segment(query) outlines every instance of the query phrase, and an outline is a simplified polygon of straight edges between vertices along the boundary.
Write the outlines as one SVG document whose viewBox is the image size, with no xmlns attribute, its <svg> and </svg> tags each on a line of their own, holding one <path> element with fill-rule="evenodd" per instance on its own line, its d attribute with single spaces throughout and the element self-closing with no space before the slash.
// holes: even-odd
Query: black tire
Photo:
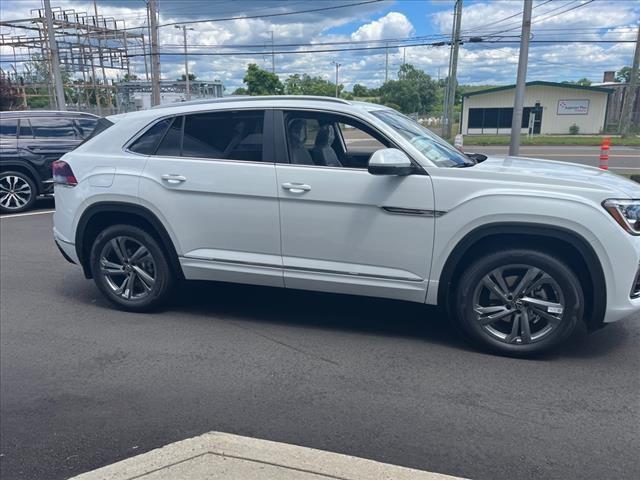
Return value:
<svg viewBox="0 0 640 480">
<path fill-rule="evenodd" d="M 584 298 L 581 284 L 572 269 L 557 257 L 543 252 L 527 249 L 513 249 L 489 254 L 475 261 L 462 273 L 456 289 L 454 310 L 459 329 L 478 346 L 495 352 L 512 356 L 531 356 L 548 350 L 568 338 L 575 330 L 583 315 Z M 519 287 L 527 283 L 528 274 L 531 278 L 531 288 L 514 297 Z M 490 287 L 492 279 L 498 285 L 498 274 L 504 281 L 497 291 Z M 509 315 L 492 323 L 488 315 Z M 501 295 L 506 286 L 507 295 Z M 541 301 L 549 302 L 542 306 Z M 525 332 L 525 321 L 528 326 Z"/>
<path fill-rule="evenodd" d="M 0 173 L 0 213 L 20 213 L 31 209 L 36 200 L 38 192 L 36 185 L 30 176 L 18 171 L 4 171 Z M 14 188 L 10 188 L 13 184 Z"/>
<path fill-rule="evenodd" d="M 93 244 L 90 255 L 90 264 L 93 277 L 97 286 L 106 297 L 116 306 L 124 310 L 135 312 L 143 312 L 157 309 L 165 304 L 170 297 L 175 281 L 169 262 L 168 256 L 153 236 L 142 229 L 131 225 L 115 225 L 107 228 L 97 236 Z M 138 260 L 133 258 L 139 246 L 145 247 L 148 253 Z M 104 274 L 100 264 L 103 260 L 114 262 L 108 264 L 111 274 Z M 113 273 L 123 257 L 115 255 L 124 252 L 123 269 L 122 273 Z M 115 288 L 122 284 L 125 288 L 120 294 Z M 132 289 L 126 281 L 133 275 Z M 114 249 L 114 242 L 122 248 Z M 134 293 L 138 289 L 139 297 Z M 153 284 L 148 278 L 154 279 Z"/>
</svg>

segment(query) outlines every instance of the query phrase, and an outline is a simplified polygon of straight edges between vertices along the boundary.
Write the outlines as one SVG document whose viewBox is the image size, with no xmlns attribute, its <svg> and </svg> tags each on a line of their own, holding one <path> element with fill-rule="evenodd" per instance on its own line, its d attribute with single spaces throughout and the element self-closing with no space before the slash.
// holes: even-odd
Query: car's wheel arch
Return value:
<svg viewBox="0 0 640 480">
<path fill-rule="evenodd" d="M 40 177 L 34 167 L 25 162 L 15 161 L 9 161 L 0 163 L 0 174 L 9 171 L 14 171 L 19 172 L 30 177 L 36 188 L 36 195 L 40 193 L 43 190 L 42 181 Z"/>
<path fill-rule="evenodd" d="M 96 202 L 86 208 L 79 220 L 76 227 L 75 244 L 76 252 L 86 278 L 92 278 L 89 258 L 93 241 L 99 232 L 110 225 L 126 223 L 130 223 L 142 228 L 155 236 L 168 256 L 168 262 L 173 272 L 180 280 L 184 278 L 177 253 L 173 242 L 167 230 L 160 219 L 150 210 L 144 206 L 123 202 Z"/>
<path fill-rule="evenodd" d="M 600 328 L 603 324 L 607 297 L 605 275 L 600 261 L 595 251 L 588 241 L 578 233 L 558 226 L 519 222 L 504 222 L 480 226 L 464 236 L 452 250 L 445 263 L 438 284 L 438 304 L 446 309 L 448 315 L 453 314 L 452 302 L 454 298 L 456 279 L 463 267 L 487 249 L 499 247 L 503 244 L 521 247 L 526 246 L 540 250 L 546 245 L 556 250 L 571 253 L 568 259 L 577 272 L 584 284 L 586 301 L 585 306 L 585 322 L 590 330 Z"/>
</svg>

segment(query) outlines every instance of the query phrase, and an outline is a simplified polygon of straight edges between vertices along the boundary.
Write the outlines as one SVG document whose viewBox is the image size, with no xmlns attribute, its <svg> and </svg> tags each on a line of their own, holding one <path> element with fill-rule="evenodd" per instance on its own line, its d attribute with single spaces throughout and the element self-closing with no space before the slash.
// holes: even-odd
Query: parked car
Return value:
<svg viewBox="0 0 640 480">
<path fill-rule="evenodd" d="M 537 353 L 564 341 L 582 321 L 591 330 L 640 312 L 640 185 L 615 174 L 582 165 L 524 158 L 488 158 L 475 162 L 414 121 L 385 106 L 330 98 L 277 96 L 222 99 L 205 103 L 193 103 L 107 117 L 101 132 L 54 164 L 55 196 L 54 237 L 66 259 L 78 264 L 112 303 L 129 311 L 146 311 L 164 304 L 178 279 L 212 280 L 392 298 L 441 306 L 470 338 L 487 348 L 516 356 Z"/>
<path fill-rule="evenodd" d="M 53 189 L 51 163 L 70 151 L 91 134 L 99 118 L 89 113 L 58 111 L 13 111 L 0 113 L 0 213 L 19 213 L 32 207 L 38 195 L 51 194 Z"/>
</svg>

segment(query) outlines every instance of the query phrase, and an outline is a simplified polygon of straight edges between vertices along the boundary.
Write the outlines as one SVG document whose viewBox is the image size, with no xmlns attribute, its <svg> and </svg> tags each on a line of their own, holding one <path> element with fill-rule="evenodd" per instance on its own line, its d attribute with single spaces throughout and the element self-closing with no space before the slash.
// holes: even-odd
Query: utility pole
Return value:
<svg viewBox="0 0 640 480">
<path fill-rule="evenodd" d="M 532 0 L 524 0 L 520 50 L 515 93 L 514 104 L 512 119 L 511 134 L 509 152 L 509 156 L 517 156 L 519 152 L 524 99 L 525 93 L 529 46 L 531 27 L 532 5 Z"/>
<path fill-rule="evenodd" d="M 157 0 L 149 0 L 149 12 L 151 32 L 151 59 L 152 93 L 151 100 L 152 106 L 159 105 L 160 103 L 160 62 L 158 48 Z"/>
<path fill-rule="evenodd" d="M 276 74 L 275 73 L 275 56 L 274 35 L 274 31 L 270 31 L 271 36 L 272 58 L 272 73 Z"/>
<path fill-rule="evenodd" d="M 388 80 L 388 74 L 389 56 L 389 50 L 388 43 L 386 43 L 385 56 L 385 84 Z"/>
<path fill-rule="evenodd" d="M 639 25 L 632 68 L 630 74 L 630 78 L 625 99 L 621 121 L 621 131 L 622 137 L 627 137 L 633 120 L 633 108 L 635 104 L 636 90 L 638 86 L 639 67 L 640 59 L 640 25 Z"/>
<path fill-rule="evenodd" d="M 335 66 L 336 73 L 335 78 L 335 86 L 336 84 L 335 91 L 335 96 L 336 98 L 339 97 L 339 89 L 338 85 L 339 75 L 339 67 L 342 65 L 339 63 L 334 61 L 332 62 Z"/>
<path fill-rule="evenodd" d="M 45 12 L 47 27 L 46 31 L 51 55 L 51 73 L 53 77 L 55 88 L 55 97 L 58 110 L 66 110 L 66 106 L 64 93 L 63 82 L 60 69 L 60 62 L 53 24 L 53 15 L 51 9 L 50 0 L 44 0 Z"/>
<path fill-rule="evenodd" d="M 107 106 L 110 107 L 112 106 L 110 90 L 107 87 L 107 79 L 104 64 L 102 51 L 102 47 L 101 36 L 98 36 L 98 46 L 99 64 L 101 68 L 103 81 L 103 85 L 105 86 L 105 93 L 107 97 Z M 95 26 L 99 28 L 99 18 L 97 4 L 97 0 L 92 1 L 94 5 L 95 19 Z M 98 93 L 96 90 L 96 102 L 99 103 Z M 104 27 L 106 30 L 106 23 Z"/>
<path fill-rule="evenodd" d="M 185 25 L 181 26 L 176 25 L 175 28 L 182 29 L 183 33 L 183 37 L 185 72 L 186 101 L 191 99 L 190 90 L 190 84 L 188 64 L 188 58 L 187 35 L 187 30 L 195 30 L 192 28 L 187 28 Z"/>
<path fill-rule="evenodd" d="M 451 138 L 454 118 L 454 112 L 455 94 L 457 83 L 457 66 L 460 38 L 461 20 L 463 0 L 456 0 L 454 12 L 454 23 L 450 54 L 449 72 L 445 95 L 446 100 L 443 130 L 443 134 L 444 138 Z"/>
</svg>

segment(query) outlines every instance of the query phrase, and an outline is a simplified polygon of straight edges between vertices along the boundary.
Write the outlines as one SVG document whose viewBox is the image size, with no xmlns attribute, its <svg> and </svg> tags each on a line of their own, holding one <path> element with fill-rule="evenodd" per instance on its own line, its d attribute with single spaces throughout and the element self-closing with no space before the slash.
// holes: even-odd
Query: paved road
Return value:
<svg viewBox="0 0 640 480">
<path fill-rule="evenodd" d="M 51 241 L 51 214 L 0 219 L 0 465 L 2 479 L 60 479 L 207 431 L 215 430 L 308 446 L 418 468 L 477 479 L 640 479 L 640 316 L 589 335 L 581 332 L 561 351 L 537 360 L 516 360 L 479 353 L 462 344 L 435 310 L 417 304 L 242 286 L 191 284 L 183 289 L 174 307 L 158 315 L 127 314 L 112 309 L 78 268 L 64 262 Z"/>
<path fill-rule="evenodd" d="M 599 162 L 600 148 L 596 146 L 522 146 L 520 149 L 520 156 L 549 159 L 579 163 L 594 166 L 598 166 Z M 640 173 L 640 147 L 623 147 L 614 145 L 610 151 L 609 167 L 613 170 L 620 169 Z M 490 155 L 506 155 L 508 152 L 508 146 L 478 146 L 466 145 L 464 151 L 482 153 Z"/>
</svg>

